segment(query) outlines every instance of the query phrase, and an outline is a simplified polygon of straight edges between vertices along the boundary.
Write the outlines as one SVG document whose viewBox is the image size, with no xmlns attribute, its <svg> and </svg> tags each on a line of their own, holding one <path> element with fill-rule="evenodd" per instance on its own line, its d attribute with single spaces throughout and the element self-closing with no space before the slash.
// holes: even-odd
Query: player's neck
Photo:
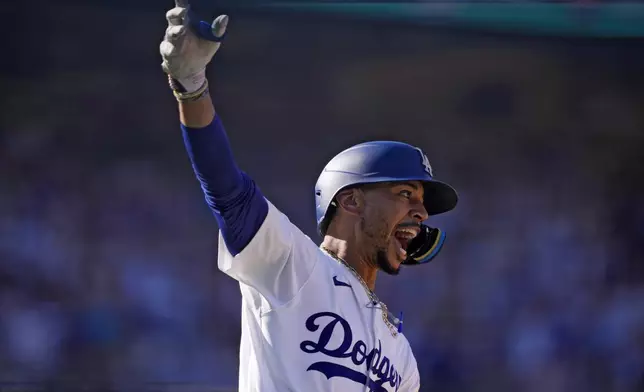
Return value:
<svg viewBox="0 0 644 392">
<path fill-rule="evenodd" d="M 339 239 L 331 235 L 326 235 L 322 243 L 322 247 L 328 250 L 354 268 L 355 270 L 365 282 L 369 288 L 373 291 L 375 288 L 377 273 L 377 268 L 371 265 L 364 255 L 360 254 L 358 247 L 354 246 L 351 246 L 351 241 Z"/>
</svg>

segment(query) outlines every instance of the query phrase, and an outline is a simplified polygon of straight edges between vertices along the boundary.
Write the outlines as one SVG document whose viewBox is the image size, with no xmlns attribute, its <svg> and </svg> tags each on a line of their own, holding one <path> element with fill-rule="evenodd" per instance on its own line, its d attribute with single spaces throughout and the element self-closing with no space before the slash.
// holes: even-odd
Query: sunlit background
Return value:
<svg viewBox="0 0 644 392">
<path fill-rule="evenodd" d="M 424 148 L 438 178 L 452 184 L 461 194 L 458 209 L 433 219 L 449 236 L 442 254 L 429 265 L 406 269 L 398 277 L 379 277 L 376 290 L 394 312 L 405 312 L 405 331 L 418 361 L 423 391 L 638 392 L 644 388 L 644 3 L 609 1 L 462 1 L 365 4 L 296 2 L 276 4 L 261 1 L 192 2 L 205 20 L 227 11 L 231 17 L 227 39 L 208 71 L 213 97 L 241 166 L 257 181 L 264 193 L 316 242 L 313 185 L 326 160 L 351 144 L 372 139 L 401 140 Z M 166 27 L 165 14 L 173 2 L 98 0 L 56 3 L 39 0 L 2 7 L 17 19 L 5 28 L 0 75 L 3 88 L 0 122 L 0 390 L 77 391 L 236 391 L 240 329 L 239 285 L 216 269 L 216 226 L 183 149 L 175 102 L 160 67 L 158 48 Z"/>
</svg>

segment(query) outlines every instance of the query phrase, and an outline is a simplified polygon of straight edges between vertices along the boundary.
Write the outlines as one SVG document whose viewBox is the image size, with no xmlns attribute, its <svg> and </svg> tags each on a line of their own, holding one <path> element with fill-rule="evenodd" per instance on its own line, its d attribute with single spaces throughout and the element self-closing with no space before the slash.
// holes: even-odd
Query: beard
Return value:
<svg viewBox="0 0 644 392">
<path fill-rule="evenodd" d="M 367 224 L 364 218 L 361 221 L 361 227 L 363 232 L 373 248 L 372 263 L 380 270 L 389 275 L 394 276 L 400 274 L 400 267 L 396 268 L 393 266 L 389 260 L 388 251 L 390 238 L 388 233 L 390 232 L 389 227 L 383 219 L 379 219 L 377 224 Z"/>
<path fill-rule="evenodd" d="M 400 274 L 400 267 L 394 268 L 389 261 L 386 251 L 381 250 L 377 250 L 375 255 L 376 263 L 379 269 L 389 275 L 393 275 L 394 276 Z"/>
</svg>

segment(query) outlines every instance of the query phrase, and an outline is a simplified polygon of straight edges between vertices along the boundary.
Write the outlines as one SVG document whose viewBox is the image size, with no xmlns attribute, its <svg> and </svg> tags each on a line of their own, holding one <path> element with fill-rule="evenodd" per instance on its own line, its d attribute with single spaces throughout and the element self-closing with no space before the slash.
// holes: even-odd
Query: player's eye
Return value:
<svg viewBox="0 0 644 392">
<path fill-rule="evenodd" d="M 406 198 L 411 198 L 413 193 L 411 191 L 407 190 L 403 190 L 399 192 L 400 195 Z"/>
</svg>

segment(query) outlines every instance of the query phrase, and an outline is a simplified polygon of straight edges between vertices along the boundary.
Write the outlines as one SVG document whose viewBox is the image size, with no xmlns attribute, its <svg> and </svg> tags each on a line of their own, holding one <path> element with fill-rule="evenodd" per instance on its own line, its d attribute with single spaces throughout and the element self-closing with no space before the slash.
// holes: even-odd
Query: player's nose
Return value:
<svg viewBox="0 0 644 392">
<path fill-rule="evenodd" d="M 428 219 L 429 215 L 422 201 L 418 201 L 420 202 L 416 202 L 411 205 L 410 214 L 412 218 L 413 219 L 419 223 L 424 221 Z"/>
</svg>

